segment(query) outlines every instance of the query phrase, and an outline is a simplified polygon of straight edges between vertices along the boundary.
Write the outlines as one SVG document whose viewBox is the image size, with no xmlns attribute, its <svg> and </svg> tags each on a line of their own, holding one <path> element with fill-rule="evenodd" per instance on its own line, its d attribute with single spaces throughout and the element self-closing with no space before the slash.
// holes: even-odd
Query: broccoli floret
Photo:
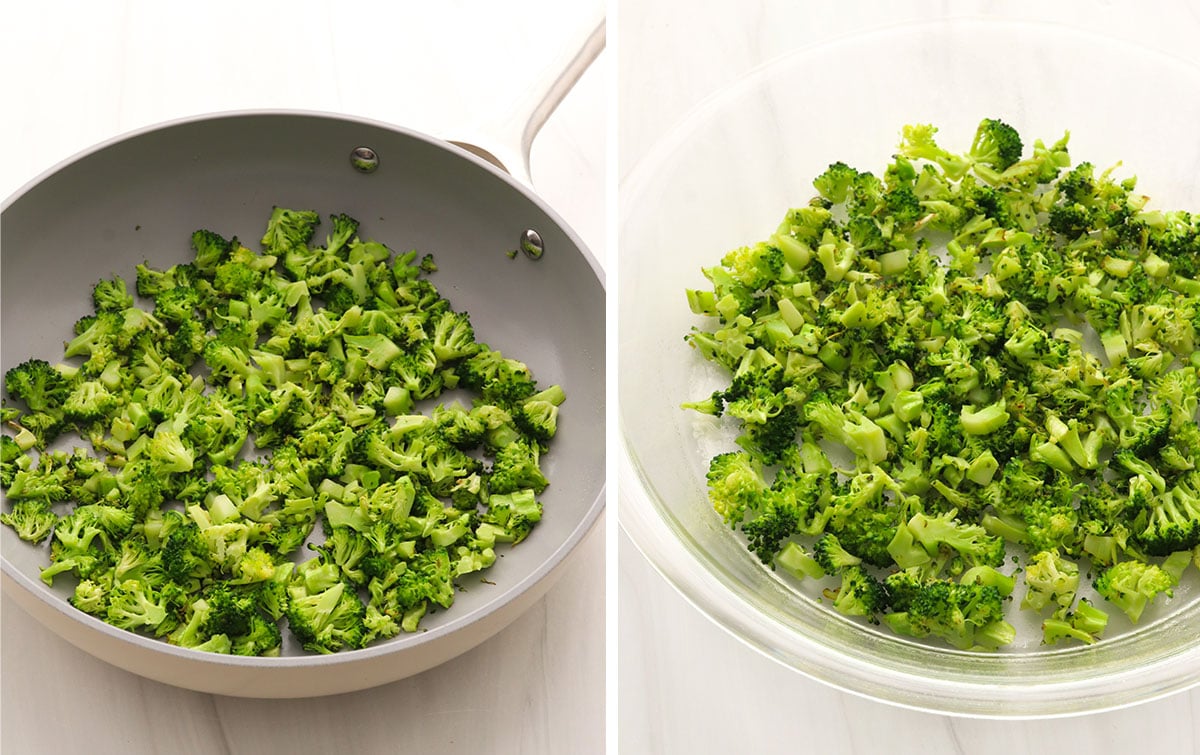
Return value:
<svg viewBox="0 0 1200 755">
<path fill-rule="evenodd" d="M 10 487 L 17 472 L 31 467 L 32 461 L 24 452 L 20 445 L 12 436 L 2 435 L 0 439 L 0 486 L 6 488 Z"/>
<path fill-rule="evenodd" d="M 230 637 L 231 647 L 230 651 L 233 655 L 274 657 L 280 654 L 282 642 L 282 634 L 277 624 L 258 613 L 254 613 L 250 616 L 247 630 L 239 635 Z"/>
<path fill-rule="evenodd" d="M 1052 498 L 1043 498 L 1029 503 L 1023 510 L 1023 519 L 1025 527 L 1025 542 L 1033 552 L 1060 550 L 1073 555 L 1078 552 L 1081 534 L 1078 510 L 1068 501 L 1058 501 Z"/>
<path fill-rule="evenodd" d="M 975 162 L 987 165 L 998 171 L 1004 171 L 1020 160 L 1023 149 L 1022 141 L 1017 131 L 1007 124 L 997 119 L 984 119 L 979 125 L 968 153 Z"/>
<path fill-rule="evenodd" d="M 108 603 L 108 596 L 112 581 L 105 579 L 95 581 L 88 579 L 84 579 L 77 584 L 69 602 L 78 609 L 90 614 L 102 617 L 106 614 Z"/>
<path fill-rule="evenodd" d="M 257 609 L 253 594 L 238 591 L 227 583 L 217 583 L 204 591 L 203 597 L 209 609 L 202 626 L 202 631 L 209 635 L 224 634 L 230 637 L 247 634 L 250 630 L 252 619 Z"/>
<path fill-rule="evenodd" d="M 480 540 L 489 542 L 493 541 L 519 543 L 530 533 L 534 525 L 542 518 L 542 508 L 532 490 L 527 489 L 508 494 L 492 494 L 487 503 L 487 511 L 480 519 L 481 523 L 475 533 Z"/>
<path fill-rule="evenodd" d="M 295 583 L 289 588 L 290 600 L 285 613 L 289 628 L 297 639 L 309 652 L 328 653 L 344 649 L 354 649 L 362 646 L 366 631 L 364 623 L 365 607 L 354 590 L 340 581 L 323 590 L 313 591 Z"/>
<path fill-rule="evenodd" d="M 856 566 L 862 563 L 862 559 L 846 550 L 841 544 L 837 537 L 831 533 L 826 533 L 817 540 L 813 547 L 812 555 L 817 564 L 828 574 L 835 574 L 850 566 Z"/>
<path fill-rule="evenodd" d="M 900 155 L 911 160 L 927 160 L 935 162 L 940 166 L 948 177 L 956 180 L 962 177 L 969 165 L 968 160 L 962 156 L 948 152 L 937 145 L 935 137 L 938 129 L 930 124 L 906 125 L 902 130 L 902 140 L 898 150 Z"/>
<path fill-rule="evenodd" d="M 1049 211 L 1047 225 L 1052 230 L 1068 239 L 1074 239 L 1088 232 L 1093 225 L 1092 216 L 1089 210 L 1079 203 L 1054 205 Z"/>
<path fill-rule="evenodd" d="M 330 234 L 326 237 L 325 249 L 328 254 L 337 254 L 344 248 L 352 245 L 352 241 L 355 240 L 359 225 L 357 220 L 343 213 L 330 216 L 332 228 Z M 388 255 L 384 253 L 383 257 L 385 260 Z"/>
<path fill-rule="evenodd" d="M 1122 561 L 1101 572 L 1094 582 L 1094 587 L 1101 596 L 1125 613 L 1131 622 L 1137 623 L 1147 606 L 1160 594 L 1172 597 L 1175 580 L 1165 571 L 1157 565 L 1138 561 Z"/>
<path fill-rule="evenodd" d="M 1074 611 L 1060 618 L 1058 613 L 1043 622 L 1043 643 L 1049 645 L 1053 645 L 1064 639 L 1072 639 L 1088 644 L 1094 643 L 1107 626 L 1108 616 L 1085 599 L 1080 600 Z"/>
<path fill-rule="evenodd" d="M 144 262 L 136 265 L 136 290 L 139 296 L 153 298 L 172 288 L 183 285 L 190 285 L 198 279 L 199 268 L 192 265 L 176 265 L 164 270 L 154 269 Z"/>
<path fill-rule="evenodd" d="M 1151 556 L 1166 556 L 1177 551 L 1190 550 L 1200 544 L 1200 480 L 1181 480 L 1171 489 L 1152 499 L 1149 505 L 1149 520 L 1144 530 L 1137 535 L 1137 543 Z"/>
<path fill-rule="evenodd" d="M 433 351 L 440 363 L 445 363 L 472 356 L 479 350 L 469 318 L 466 314 L 447 310 L 443 312 L 434 320 L 430 337 Z"/>
<path fill-rule="evenodd" d="M 120 399 L 115 395 L 99 380 L 80 381 L 63 402 L 63 411 L 70 419 L 86 422 L 108 416 L 120 404 Z"/>
<path fill-rule="evenodd" d="M 762 477 L 761 467 L 750 454 L 742 452 L 731 452 L 716 456 L 710 462 L 707 478 L 709 498 L 715 509 L 729 525 L 736 525 L 742 521 L 747 511 L 756 511 L 762 507 L 762 499 L 769 487 Z"/>
<path fill-rule="evenodd" d="M 801 521 L 802 513 L 800 507 L 794 499 L 780 495 L 770 495 L 760 514 L 742 524 L 742 530 L 747 538 L 749 548 L 766 564 L 773 564 L 775 558 L 786 539 L 798 531 Z"/>
<path fill-rule="evenodd" d="M 970 565 L 983 565 L 997 567 L 1002 564 L 1005 556 L 1004 539 L 991 535 L 981 526 L 956 520 L 957 510 L 952 509 L 946 513 L 934 516 L 918 513 L 913 516 L 904 528 L 908 530 L 915 541 L 922 546 L 932 558 L 943 549 L 950 549 Z"/>
<path fill-rule="evenodd" d="M 928 583 L 895 584 L 890 578 L 887 584 L 894 596 L 898 587 L 902 597 L 896 607 L 903 605 L 904 609 L 883 615 L 883 621 L 896 633 L 918 637 L 935 636 L 960 649 L 978 649 L 993 650 L 1011 643 L 1015 637 L 1015 628 L 1003 619 L 1003 601 L 996 587 L 977 584 L 961 584 L 939 579 Z"/>
<path fill-rule="evenodd" d="M 119 313 L 133 306 L 133 299 L 127 290 L 125 281 L 119 276 L 115 276 L 110 280 L 102 279 L 95 284 L 92 293 L 92 299 L 96 312 L 115 312 Z"/>
<path fill-rule="evenodd" d="M 333 527 L 331 532 L 319 549 L 324 559 L 338 566 L 344 578 L 353 585 L 364 585 L 367 579 L 365 574 L 359 567 L 361 562 L 371 551 L 369 543 L 362 535 L 348 527 Z"/>
<path fill-rule="evenodd" d="M 212 283 L 215 290 L 225 295 L 243 297 L 248 295 L 261 285 L 261 274 L 252 267 L 244 263 L 230 260 L 217 266 Z"/>
<path fill-rule="evenodd" d="M 813 181 L 813 185 L 822 196 L 835 204 L 839 204 L 845 201 L 848 192 L 859 172 L 840 161 L 830 165 L 827 170 Z"/>
<path fill-rule="evenodd" d="M 206 230 L 197 230 L 192 234 L 191 245 L 195 255 L 193 263 L 198 270 L 205 271 L 211 271 L 227 259 L 231 248 L 231 243 L 216 233 Z M 151 294 L 141 289 L 141 279 L 140 275 L 138 293 L 145 296 Z"/>
<path fill-rule="evenodd" d="M 292 250 L 305 248 L 320 221 L 319 215 L 314 211 L 285 209 L 277 206 L 274 207 L 261 243 L 265 251 L 275 254 L 284 254 Z"/>
<path fill-rule="evenodd" d="M 867 563 L 877 567 L 884 568 L 893 565 L 892 554 L 888 551 L 888 547 L 895 537 L 897 530 L 897 516 L 896 512 L 864 505 L 840 517 L 830 524 L 844 547 Z"/>
<path fill-rule="evenodd" d="M 151 458 L 166 472 L 188 472 L 194 467 L 195 454 L 183 441 L 178 434 L 169 430 L 158 430 L 150 441 L 148 450 Z"/>
<path fill-rule="evenodd" d="M 488 428 L 483 419 L 476 413 L 471 412 L 459 404 L 454 403 L 447 406 L 439 405 L 431 414 L 438 433 L 449 443 L 460 449 L 473 449 L 482 445 Z"/>
<path fill-rule="evenodd" d="M 524 433 L 541 442 L 549 441 L 556 433 L 557 427 L 558 407 L 567 399 L 561 386 L 554 385 L 529 397 L 516 406 L 512 415 L 514 423 Z"/>
<path fill-rule="evenodd" d="M 1020 607 L 1039 611 L 1052 604 L 1065 611 L 1074 601 L 1080 578 L 1078 565 L 1064 558 L 1055 550 L 1037 552 L 1026 564 L 1024 573 L 1027 590 Z"/>
<path fill-rule="evenodd" d="M 832 598 L 834 608 L 840 613 L 850 616 L 862 616 L 874 618 L 877 613 L 886 609 L 889 602 L 887 589 L 878 579 L 859 566 L 851 565 L 841 571 L 841 583 L 837 591 L 826 595 Z"/>
<path fill-rule="evenodd" d="M 721 263 L 727 273 L 738 283 L 750 291 L 759 291 L 774 283 L 781 271 L 784 263 L 783 253 L 778 247 L 763 243 L 746 247 L 740 247 L 730 251 L 722 258 Z"/>
<path fill-rule="evenodd" d="M 6 371 L 5 376 L 5 389 L 10 397 L 23 401 L 32 413 L 60 409 L 70 393 L 71 387 L 70 381 L 61 373 L 44 360 L 38 359 L 30 359 Z"/>
<path fill-rule="evenodd" d="M 168 619 L 168 613 L 162 597 L 144 583 L 133 580 L 114 582 L 108 597 L 105 619 L 109 623 L 124 629 L 158 630 Z"/>
<path fill-rule="evenodd" d="M 159 293 L 155 299 L 154 316 L 164 322 L 180 324 L 186 321 L 192 321 L 195 316 L 195 311 L 199 304 L 199 297 L 195 289 L 188 286 L 177 286 Z"/>
<path fill-rule="evenodd" d="M 162 549 L 162 569 L 170 580 L 183 585 L 197 584 L 212 573 L 214 565 L 210 559 L 210 553 L 199 528 L 194 522 L 186 521 L 176 512 L 168 512 L 168 516 L 174 516 L 176 523 L 163 542 Z"/>
<path fill-rule="evenodd" d="M 925 215 L 925 211 L 912 188 L 905 185 L 890 189 L 884 196 L 884 203 L 886 211 L 897 226 L 904 228 L 910 227 Z"/>
<path fill-rule="evenodd" d="M 489 487 L 494 493 L 508 493 L 527 488 L 539 494 L 548 486 L 549 482 L 540 469 L 538 447 L 534 444 L 519 440 L 505 446 L 497 451 L 488 477 Z"/>
<path fill-rule="evenodd" d="M 42 499 L 14 501 L 11 512 L 0 514 L 0 522 L 10 526 L 18 535 L 21 539 L 35 543 L 43 541 L 50 533 L 58 519 L 47 501 Z"/>
<path fill-rule="evenodd" d="M 433 549 L 421 554 L 411 562 L 409 568 L 401 576 L 397 585 L 397 592 L 400 605 L 407 610 L 421 605 L 429 601 L 446 609 L 452 604 L 454 595 L 452 582 L 450 576 L 450 559 L 444 549 Z"/>
<path fill-rule="evenodd" d="M 121 542 L 120 551 L 113 568 L 112 576 L 116 581 L 136 580 L 156 589 L 161 589 L 167 580 L 161 566 L 161 553 L 151 547 L 147 540 L 134 533 Z"/>
</svg>

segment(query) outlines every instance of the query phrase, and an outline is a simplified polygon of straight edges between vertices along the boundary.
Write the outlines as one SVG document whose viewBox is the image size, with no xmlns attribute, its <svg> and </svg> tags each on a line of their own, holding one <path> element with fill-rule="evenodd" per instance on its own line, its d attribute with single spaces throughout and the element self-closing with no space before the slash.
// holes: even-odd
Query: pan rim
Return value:
<svg viewBox="0 0 1200 755">
<path fill-rule="evenodd" d="M 271 117 L 300 117 L 345 122 L 394 132 L 443 150 L 492 174 L 536 204 L 566 234 L 588 263 L 602 288 L 606 291 L 606 272 L 595 255 L 569 224 L 531 187 L 522 183 L 510 174 L 471 152 L 448 141 L 421 131 L 386 121 L 333 111 L 285 108 L 243 108 L 237 109 L 203 112 L 161 121 L 124 131 L 87 147 L 57 162 L 23 184 L 0 202 L 0 214 L 5 212 L 25 195 L 49 178 L 70 166 L 115 145 L 155 132 L 198 123 L 246 118 Z"/>
</svg>

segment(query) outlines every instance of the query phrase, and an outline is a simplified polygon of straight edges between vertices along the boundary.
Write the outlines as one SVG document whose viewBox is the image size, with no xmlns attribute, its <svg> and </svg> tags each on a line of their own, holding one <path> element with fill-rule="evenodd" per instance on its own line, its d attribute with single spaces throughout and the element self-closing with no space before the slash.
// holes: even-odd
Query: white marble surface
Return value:
<svg viewBox="0 0 1200 755">
<path fill-rule="evenodd" d="M 501 127 L 563 50 L 582 40 L 603 12 L 602 2 L 565 3 L 531 0 L 510 4 L 459 2 L 432 4 L 345 2 L 221 2 L 183 5 L 133 1 L 5 3 L 6 43 L 0 47 L 0 63 L 8 105 L 0 122 L 0 198 L 78 150 L 132 129 L 187 115 L 245 108 L 279 107 L 343 112 L 406 125 L 446 138 L 509 139 L 511 130 Z M 0 752 L 16 755 L 69 752 L 112 753 L 302 753 L 307 752 L 596 753 L 605 751 L 605 541 L 603 519 L 577 550 L 554 589 L 515 623 L 484 644 L 437 669 L 377 689 L 334 697 L 286 701 L 246 700 L 195 693 L 145 680 L 93 659 L 43 629 L 6 596 L 0 609 Z M 612 53 L 605 53 L 582 79 L 533 145 L 532 170 L 535 187 L 603 260 L 606 249 L 605 197 L 606 107 Z"/>
<path fill-rule="evenodd" d="M 820 752 L 853 753 L 1005 753 L 1082 751 L 1100 753 L 1195 751 L 1200 747 L 1200 692 L 1195 690 L 1124 710 L 1067 719 L 1031 721 L 972 720 L 910 711 L 837 691 L 768 660 L 708 620 L 657 573 L 622 530 L 618 537 L 618 746 L 622 753 Z M 1200 64 L 1200 6 L 1187 0 L 1147 4 L 1066 0 L 1052 3 L 942 2 L 836 3 L 718 0 L 698 4 L 672 0 L 620 4 L 618 25 L 619 175 L 623 182 L 694 107 L 761 64 L 789 51 L 853 33 L 945 15 L 1038 20 L 1136 42 Z M 636 370 L 621 362 L 621 380 L 635 379 Z M 1012 51 L 997 51 L 997 66 Z"/>
</svg>

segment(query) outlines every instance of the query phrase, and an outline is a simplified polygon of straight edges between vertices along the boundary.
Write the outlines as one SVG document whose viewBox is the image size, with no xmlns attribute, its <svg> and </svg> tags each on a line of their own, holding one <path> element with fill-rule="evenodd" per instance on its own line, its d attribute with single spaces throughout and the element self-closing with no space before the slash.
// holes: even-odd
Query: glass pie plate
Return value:
<svg viewBox="0 0 1200 755">
<path fill-rule="evenodd" d="M 645 556 L 691 603 L 730 633 L 772 659 L 838 688 L 904 706 L 936 712 L 985 717 L 1038 717 L 1084 713 L 1123 706 L 1180 691 L 1200 682 L 1200 604 L 1194 567 L 1169 601 L 1160 601 L 1133 627 L 1114 607 L 1106 639 L 1091 646 L 1042 646 L 1036 617 L 1009 615 L 1019 631 L 1017 643 L 1002 652 L 973 654 L 897 637 L 868 623 L 840 616 L 818 600 L 823 583 L 799 582 L 766 569 L 708 504 L 704 478 L 710 456 L 735 448 L 719 421 L 679 409 L 680 403 L 705 396 L 719 385 L 720 375 L 685 343 L 682 336 L 702 320 L 689 311 L 683 290 L 705 284 L 699 268 L 715 264 L 727 250 L 767 238 L 789 207 L 802 205 L 815 194 L 810 181 L 836 159 L 863 170 L 881 171 L 894 152 L 903 124 L 933 123 L 944 147 L 966 149 L 981 118 L 999 118 L 1018 128 L 1028 148 L 1036 137 L 1052 143 L 1069 130 L 1072 161 L 1091 160 L 1100 170 L 1123 160 L 1117 176 L 1137 175 L 1139 189 L 1155 208 L 1200 210 L 1200 138 L 1200 69 L 1154 51 L 1056 26 L 968 18 L 894 27 L 800 50 L 769 63 L 701 105 L 651 151 L 621 187 L 619 279 L 619 522 Z"/>
</svg>

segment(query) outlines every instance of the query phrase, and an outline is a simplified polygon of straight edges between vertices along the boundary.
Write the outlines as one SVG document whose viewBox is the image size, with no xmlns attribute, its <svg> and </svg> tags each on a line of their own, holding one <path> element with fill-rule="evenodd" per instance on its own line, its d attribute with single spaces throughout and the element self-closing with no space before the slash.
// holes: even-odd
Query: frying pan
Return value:
<svg viewBox="0 0 1200 755">
<path fill-rule="evenodd" d="M 341 115 L 280 111 L 229 113 L 185 119 L 119 137 L 70 160 L 31 183 L 4 204 L 0 237 L 0 357 L 4 369 L 32 356 L 58 362 L 74 321 L 87 312 L 89 290 L 98 278 L 119 273 L 131 281 L 134 264 L 147 260 L 159 268 L 189 259 L 189 233 L 200 227 L 257 240 L 273 205 L 346 213 L 362 221 L 361 234 L 401 251 L 433 252 L 439 268 L 431 279 L 456 308 L 468 310 L 480 341 L 528 363 L 541 384 L 561 383 L 568 395 L 552 450 L 542 460 L 551 484 L 543 497 L 546 514 L 529 539 L 503 553 L 481 583 L 467 582 L 450 610 L 427 617 L 421 631 L 332 656 L 311 656 L 287 647 L 280 658 L 241 658 L 194 652 L 112 627 L 69 606 L 70 579 L 48 588 L 37 575 L 49 558 L 45 548 L 22 543 L 7 526 L 0 535 L 3 587 L 26 610 L 66 640 L 109 663 L 156 680 L 205 692 L 254 697 L 316 696 L 363 689 L 420 672 L 473 647 L 502 629 L 548 590 L 566 558 L 595 522 L 604 505 L 605 346 L 604 288 L 599 265 L 575 233 L 530 190 L 488 162 L 453 145 L 404 128 Z M 509 257 L 530 231 L 540 236 L 542 255 Z M 378 158 L 371 173 L 357 169 L 351 155 L 365 146 Z"/>
</svg>

